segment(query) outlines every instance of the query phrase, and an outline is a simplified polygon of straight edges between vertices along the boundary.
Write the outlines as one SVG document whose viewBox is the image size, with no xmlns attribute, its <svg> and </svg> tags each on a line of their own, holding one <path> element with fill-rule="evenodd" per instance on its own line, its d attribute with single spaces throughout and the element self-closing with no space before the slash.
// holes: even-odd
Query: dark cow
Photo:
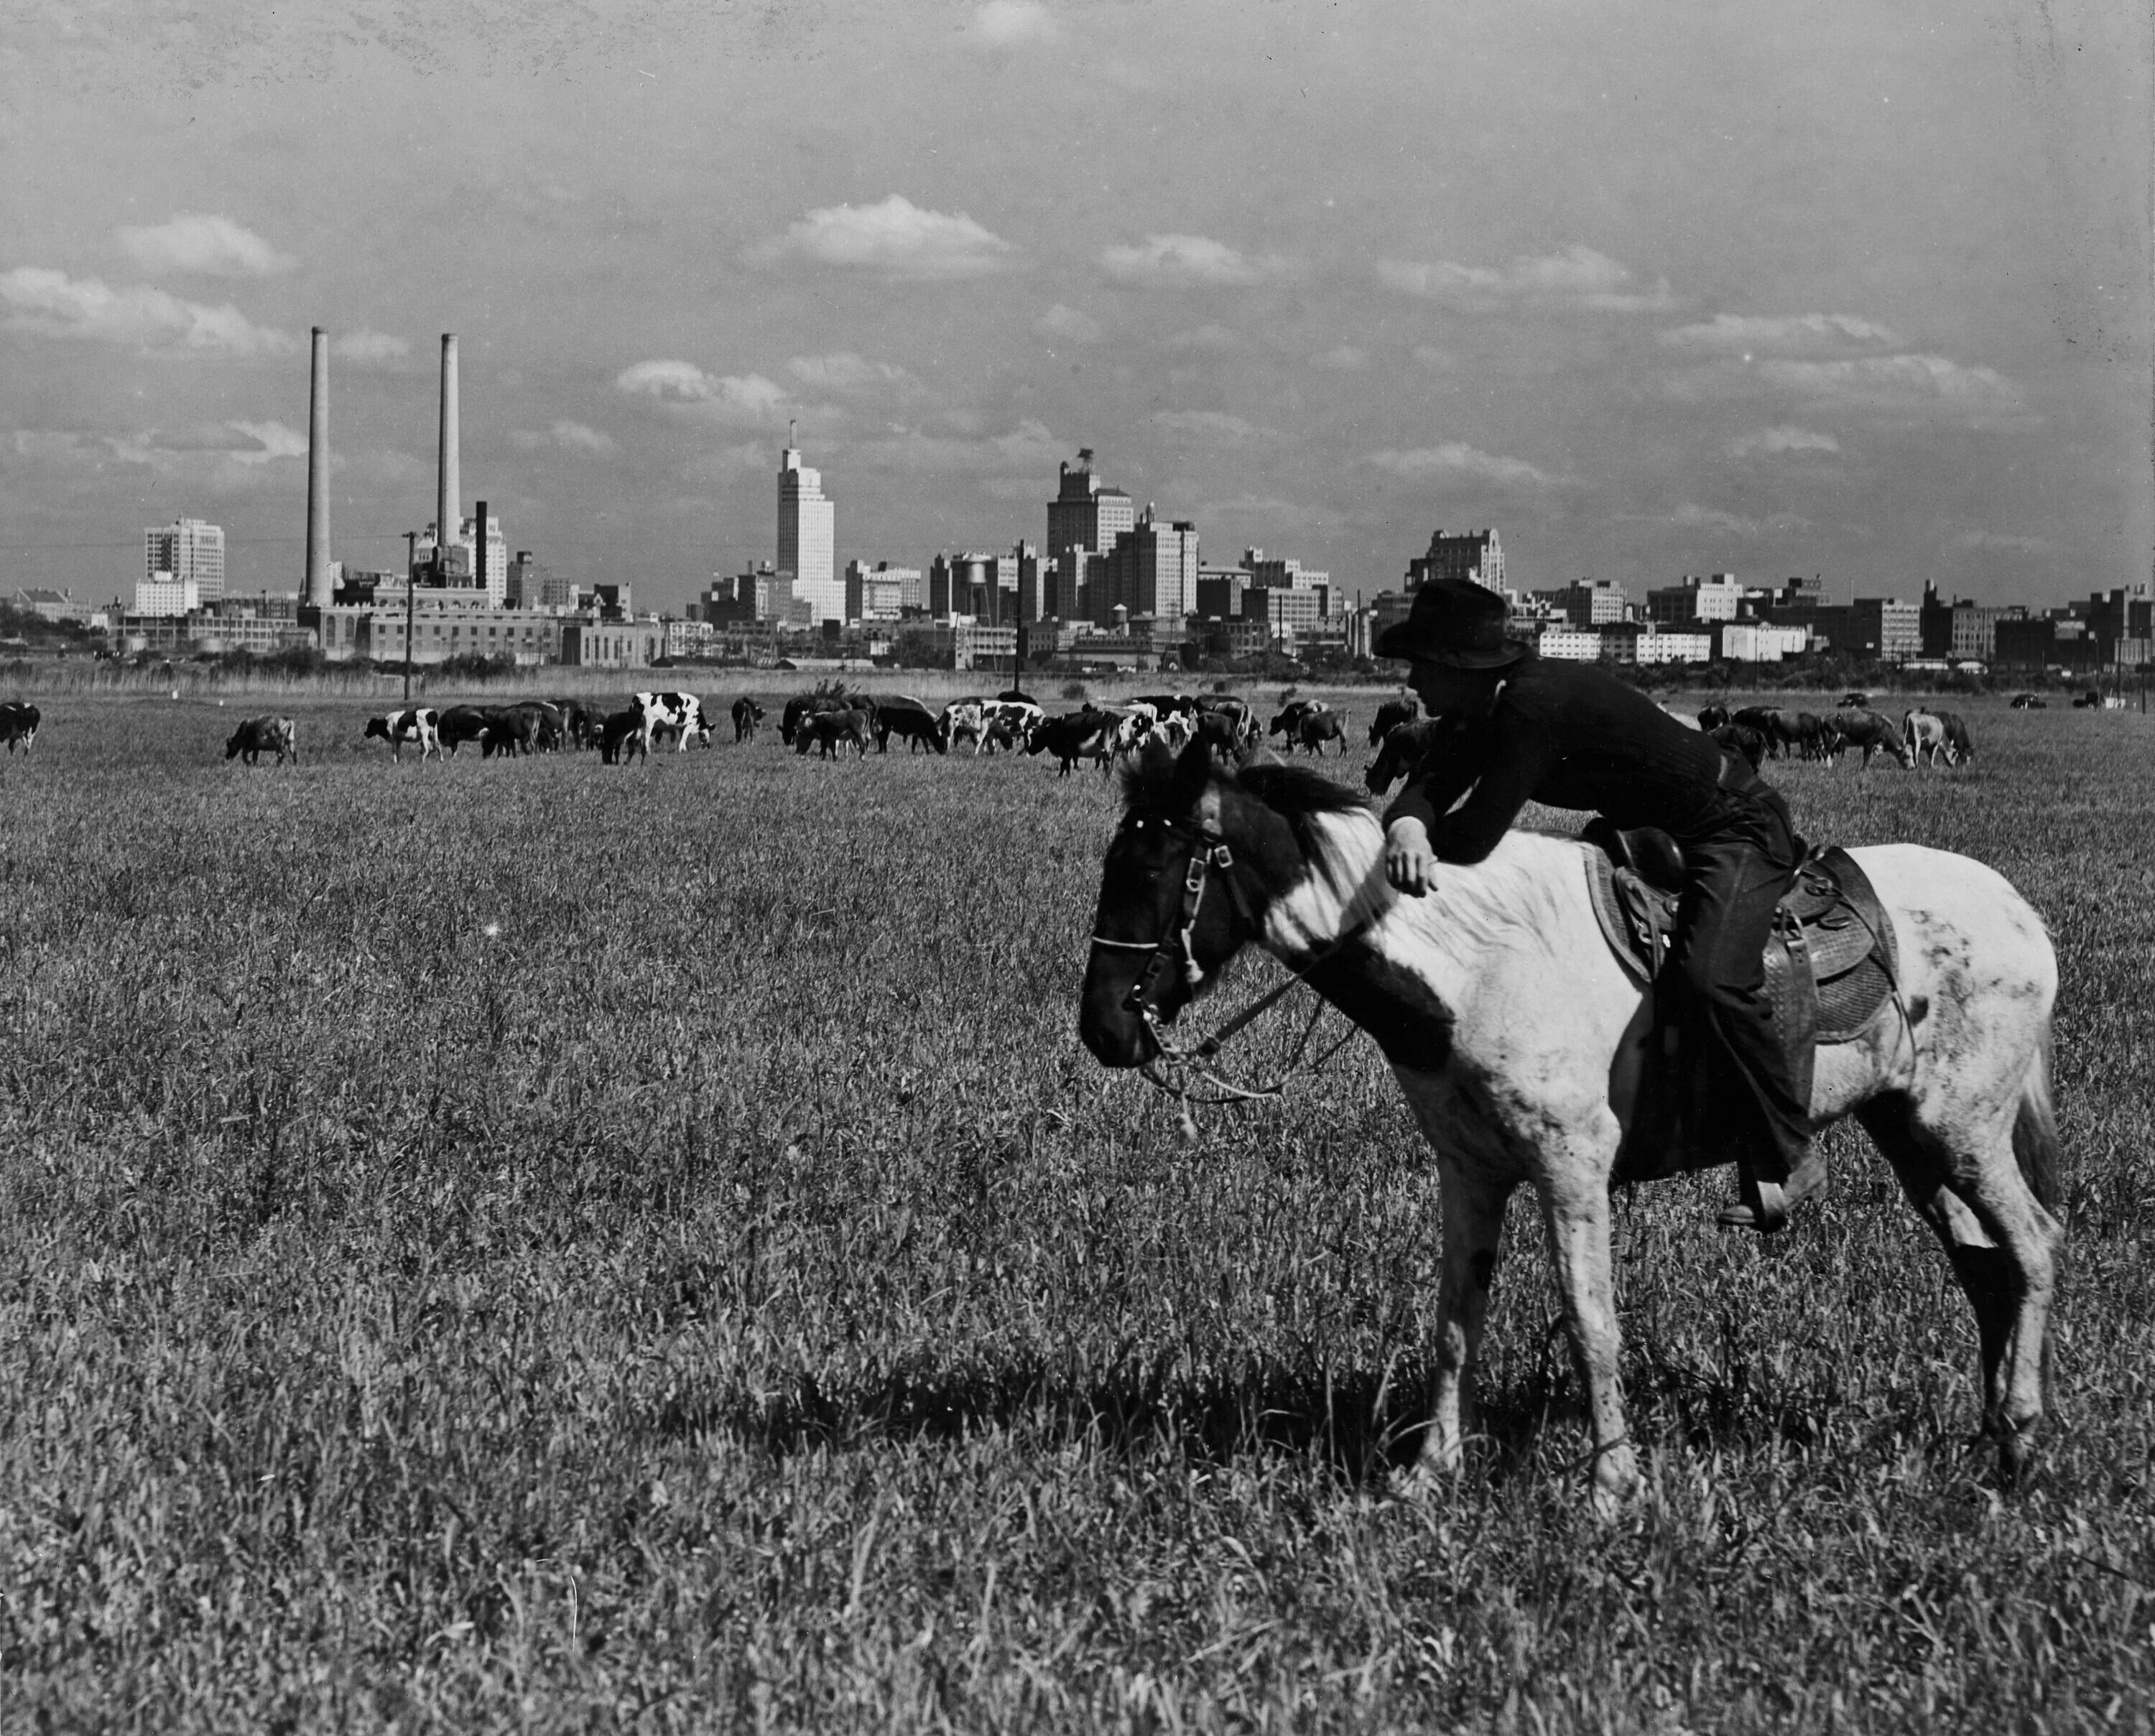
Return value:
<svg viewBox="0 0 2155 1736">
<path fill-rule="evenodd" d="M 1387 699 L 1379 708 L 1369 733 L 1369 745 L 1374 748 L 1387 740 L 1392 730 L 1397 726 L 1415 721 L 1421 715 L 1418 697 Z"/>
<path fill-rule="evenodd" d="M 2024 692 L 2016 694 L 2009 702 L 2009 709 L 2022 710 L 2047 709 L 2047 700 L 2032 693 Z"/>
<path fill-rule="evenodd" d="M 519 703 L 510 709 L 529 715 L 534 721 L 530 750 L 536 752 L 553 752 L 560 750 L 566 738 L 565 723 L 559 708 L 550 702 L 530 700 Z"/>
<path fill-rule="evenodd" d="M 1030 755 L 1052 750 L 1059 760 L 1059 776 L 1067 776 L 1081 757 L 1094 757 L 1105 768 L 1112 758 L 1114 730 L 1120 720 L 1116 714 L 1088 706 L 1081 711 L 1042 720 L 1028 733 L 1024 750 Z"/>
<path fill-rule="evenodd" d="M 1783 714 L 1774 708 L 1750 706 L 1737 709 L 1729 719 L 1733 724 L 1754 730 L 1764 742 L 1767 758 L 1777 758 L 1786 740 L 1781 719 Z"/>
<path fill-rule="evenodd" d="M 1349 752 L 1345 729 L 1348 714 L 1327 708 L 1303 712 L 1291 740 L 1311 753 L 1322 758 L 1325 741 L 1338 741 L 1341 758 Z"/>
<path fill-rule="evenodd" d="M 641 754 L 648 757 L 643 730 L 644 714 L 640 707 L 631 706 L 609 714 L 601 723 L 600 750 L 602 764 L 627 764 Z"/>
<path fill-rule="evenodd" d="M 453 756 L 465 742 L 479 742 L 484 746 L 487 732 L 486 719 L 480 708 L 459 704 L 440 711 L 437 719 L 438 737 L 439 746 Z"/>
<path fill-rule="evenodd" d="M 1964 764 L 1972 762 L 1973 756 L 1972 740 L 1963 719 L 1956 712 L 1940 711 L 1936 714 L 1945 729 L 1949 764 Z"/>
<path fill-rule="evenodd" d="M 1738 755 L 1755 772 L 1766 754 L 1766 742 L 1758 730 L 1742 725 L 1724 723 L 1706 732 L 1725 751 Z"/>
<path fill-rule="evenodd" d="M 1784 742 L 1794 750 L 1798 757 L 1806 760 L 1823 760 L 1825 756 L 1825 721 L 1818 715 L 1806 711 L 1777 713 L 1782 725 Z"/>
<path fill-rule="evenodd" d="M 1267 737 L 1276 735 L 1284 736 L 1290 749 L 1297 738 L 1300 720 L 1308 713 L 1328 709 L 1323 702 L 1302 699 L 1285 701 L 1281 710 L 1271 721 L 1267 730 Z"/>
<path fill-rule="evenodd" d="M 815 712 L 802 719 L 796 735 L 795 749 L 797 755 L 806 755 L 811 746 L 819 748 L 821 758 L 838 758 L 838 747 L 849 741 L 863 758 L 868 743 L 870 714 L 864 709 Z"/>
<path fill-rule="evenodd" d="M 692 737 L 708 748 L 713 732 L 698 695 L 673 692 L 638 692 L 633 699 L 643 714 L 643 745 L 647 755 L 655 739 L 666 735 L 678 736 L 677 751 L 685 751 Z"/>
<path fill-rule="evenodd" d="M 753 698 L 743 697 L 735 700 L 729 709 L 736 732 L 735 739 L 737 745 L 744 741 L 753 742 L 758 727 L 765 717 L 765 709 Z"/>
<path fill-rule="evenodd" d="M 1256 717 L 1250 706 L 1240 698 L 1226 694 L 1200 695 L 1195 703 L 1200 716 L 1216 715 L 1229 719 L 1235 731 L 1238 750 L 1251 740 L 1256 727 Z"/>
<path fill-rule="evenodd" d="M 780 731 L 782 743 L 792 746 L 801 718 L 814 713 L 848 709 L 855 704 L 852 698 L 841 693 L 818 692 L 794 696 L 787 700 L 781 712 Z"/>
<path fill-rule="evenodd" d="M 19 741 L 26 755 L 33 748 L 41 714 L 38 707 L 27 702 L 0 702 L 0 741 L 4 741 L 11 755 Z"/>
<path fill-rule="evenodd" d="M 1722 704 L 1711 704 L 1699 709 L 1697 719 L 1699 728 L 1703 731 L 1709 733 L 1732 722 L 1729 709 Z"/>
<path fill-rule="evenodd" d="M 265 715 L 242 720 L 226 745 L 227 760 L 238 757 L 248 766 L 258 765 L 260 753 L 274 750 L 277 765 L 282 765 L 289 755 L 295 765 L 299 762 L 294 722 L 292 719 Z"/>
<path fill-rule="evenodd" d="M 908 741 L 909 752 L 918 752 L 924 745 L 939 755 L 947 752 L 937 714 L 918 699 L 897 694 L 883 700 L 877 708 L 873 728 L 879 751 L 887 753 L 888 740 L 894 735 Z"/>
<path fill-rule="evenodd" d="M 597 745 L 605 714 L 596 707 L 584 700 L 575 699 L 563 699 L 552 702 L 560 719 L 561 732 L 568 744 L 579 750 Z"/>
<path fill-rule="evenodd" d="M 484 727 L 480 740 L 483 758 L 512 757 L 535 752 L 539 730 L 538 714 L 519 706 L 490 706 L 478 709 Z"/>
<path fill-rule="evenodd" d="M 1844 694 L 1838 703 L 1840 709 L 1868 709 L 1871 705 L 1871 697 L 1865 692 L 1851 691 Z"/>
<path fill-rule="evenodd" d="M 1465 728 L 1464 721 L 1456 719 L 1423 718 L 1396 725 L 1387 733 L 1379 754 L 1365 772 L 1365 786 L 1372 795 L 1384 794 L 1393 782 L 1412 771 L 1443 738 Z"/>
<path fill-rule="evenodd" d="M 1827 756 L 1836 763 L 1841 752 L 1850 748 L 1861 749 L 1861 767 L 1866 768 L 1874 752 L 1886 751 L 1904 768 L 1912 768 L 1914 758 L 1891 720 L 1873 711 L 1850 709 L 1837 711 L 1830 720 Z"/>
<path fill-rule="evenodd" d="M 1040 710 L 1039 701 L 1017 687 L 1014 686 L 996 694 L 996 699 L 1000 702 L 1030 705 Z"/>
<path fill-rule="evenodd" d="M 362 740 L 379 737 L 390 743 L 393 758 L 401 759 L 401 748 L 407 742 L 417 742 L 420 746 L 422 764 L 430 754 L 438 758 L 443 757 L 438 727 L 439 713 L 433 708 L 415 707 L 366 719 Z"/>
</svg>

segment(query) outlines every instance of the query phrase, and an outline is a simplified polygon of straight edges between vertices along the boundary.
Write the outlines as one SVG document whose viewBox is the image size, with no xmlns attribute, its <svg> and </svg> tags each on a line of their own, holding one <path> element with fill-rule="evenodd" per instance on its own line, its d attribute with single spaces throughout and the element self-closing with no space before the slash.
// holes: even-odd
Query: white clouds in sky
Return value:
<svg viewBox="0 0 2155 1736">
<path fill-rule="evenodd" d="M 1157 412 L 1149 418 L 1153 425 L 1167 433 L 1201 443 L 1223 446 L 1241 446 L 1281 438 L 1273 431 L 1230 413 L 1210 411 Z"/>
<path fill-rule="evenodd" d="M 711 375 L 694 363 L 676 360 L 650 360 L 633 365 L 616 377 L 617 388 L 631 395 L 648 397 L 661 403 L 688 407 L 714 419 L 749 426 L 762 422 L 783 405 L 786 396 L 780 385 L 760 375 L 740 376 Z"/>
<path fill-rule="evenodd" d="M 299 262 L 244 227 L 223 216 L 182 213 L 161 225 L 121 228 L 117 233 L 122 246 L 140 267 L 151 272 L 173 272 L 227 278 L 248 278 L 275 274 L 293 269 Z"/>
<path fill-rule="evenodd" d="M 1209 322 L 1170 336 L 1166 341 L 1169 348 L 1223 352 L 1237 347 L 1239 341 L 1232 330 L 1216 322 Z"/>
<path fill-rule="evenodd" d="M 1383 449 L 1369 453 L 1364 462 L 1406 479 L 1452 477 L 1509 485 L 1554 485 L 1558 480 L 1525 460 L 1487 453 L 1462 442 L 1446 442 L 1435 447 L 1405 449 Z"/>
<path fill-rule="evenodd" d="M 1368 369 L 1372 357 L 1368 351 L 1355 346 L 1342 344 L 1314 358 L 1316 366 L 1340 371 L 1358 371 Z"/>
<path fill-rule="evenodd" d="M 1099 341 L 1103 331 L 1098 322 L 1078 310 L 1058 301 L 1032 324 L 1033 333 L 1049 340 L 1088 345 Z"/>
<path fill-rule="evenodd" d="M 363 330 L 331 337 L 329 347 L 331 357 L 361 368 L 392 366 L 408 357 L 410 343 L 402 336 Z"/>
<path fill-rule="evenodd" d="M 21 267 L 0 274 L 0 305 L 7 310 L 4 323 L 8 329 L 43 335 L 132 346 L 148 350 L 244 357 L 287 354 L 299 347 L 289 334 L 255 325 L 229 304 L 213 306 L 186 301 L 146 284 L 110 288 L 97 279 L 70 279 L 65 273 L 48 268 Z"/>
<path fill-rule="evenodd" d="M 1114 280 L 1138 287 L 1175 289 L 1213 286 L 1247 286 L 1284 274 L 1286 263 L 1274 257 L 1252 260 L 1226 243 L 1205 237 L 1176 233 L 1154 233 L 1136 245 L 1109 245 L 1098 254 L 1101 266 Z"/>
<path fill-rule="evenodd" d="M 1841 449 L 1835 436 L 1792 426 L 1782 425 L 1758 429 L 1732 439 L 1728 448 L 1733 457 L 1746 458 L 1806 452 L 1837 453 Z"/>
<path fill-rule="evenodd" d="M 232 450 L 234 459 L 242 463 L 262 463 L 281 458 L 304 458 L 308 453 L 307 435 L 276 420 L 260 422 L 234 421 L 227 425 L 255 443 L 251 447 L 236 447 Z"/>
<path fill-rule="evenodd" d="M 1856 348 L 1896 348 L 1901 340 L 1886 327 L 1854 315 L 1815 314 L 1796 316 L 1745 316 L 1722 314 L 1710 321 L 1682 325 L 1661 333 L 1661 341 L 1673 346 L 1706 348 L 1732 353 L 1814 354 Z"/>
<path fill-rule="evenodd" d="M 617 449 L 614 438 L 581 422 L 564 418 L 555 420 L 545 431 L 520 430 L 511 433 L 510 441 L 520 451 L 532 452 L 550 448 L 593 454 L 607 454 Z"/>
<path fill-rule="evenodd" d="M 1757 376 L 1772 387 L 1821 402 L 1902 413 L 1945 407 L 1978 417 L 2016 414 L 2021 408 L 2019 391 L 2001 374 L 1985 366 L 1966 366 L 1933 354 L 1900 354 L 1825 361 L 1774 360 L 1757 364 Z"/>
<path fill-rule="evenodd" d="M 905 369 L 891 363 L 868 361 L 852 351 L 842 351 L 816 356 L 794 356 L 788 361 L 789 371 L 805 385 L 843 393 L 900 387 L 918 383 Z"/>
<path fill-rule="evenodd" d="M 1061 33 L 1054 17 L 1040 0 L 988 0 L 975 13 L 975 28 L 982 41 L 993 47 L 1015 47 L 1034 43 L 1046 44 L 1057 40 Z"/>
<path fill-rule="evenodd" d="M 1044 422 L 1027 417 L 1006 433 L 985 437 L 954 437 L 932 434 L 919 429 L 895 430 L 889 436 L 863 441 L 847 448 L 847 460 L 900 472 L 955 474 L 1013 472 L 1027 479 L 1025 485 L 1037 494 L 1039 484 L 1034 479 L 1051 473 L 1058 458 L 1067 458 L 1070 444 L 1052 436 Z"/>
<path fill-rule="evenodd" d="M 1664 312 L 1674 305 L 1674 298 L 1665 279 L 1650 289 L 1639 289 L 1630 269 L 1586 246 L 1575 245 L 1554 255 L 1518 257 L 1503 267 L 1469 266 L 1450 262 L 1380 260 L 1375 269 L 1380 280 L 1395 290 L 1451 304 L 1463 309 L 1486 310 L 1520 305 L 1615 312 Z"/>
<path fill-rule="evenodd" d="M 963 213 L 948 214 L 916 207 L 901 195 L 893 194 L 877 205 L 843 205 L 811 209 L 784 234 L 748 250 L 750 263 L 773 266 L 792 261 L 865 272 L 899 281 L 950 281 L 987 276 L 1011 269 L 1019 260 L 1019 250 Z"/>
</svg>

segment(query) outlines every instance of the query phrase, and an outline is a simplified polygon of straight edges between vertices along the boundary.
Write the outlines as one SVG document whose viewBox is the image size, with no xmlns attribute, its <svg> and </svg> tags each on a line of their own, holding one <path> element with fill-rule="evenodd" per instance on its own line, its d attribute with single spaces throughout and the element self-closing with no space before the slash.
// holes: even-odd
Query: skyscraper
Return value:
<svg viewBox="0 0 2155 1736">
<path fill-rule="evenodd" d="M 170 526 L 149 528 L 146 531 L 146 578 L 153 581 L 162 572 L 177 582 L 196 581 L 199 600 L 205 603 L 222 597 L 225 591 L 225 537 L 222 527 L 197 520 L 181 518 Z"/>
<path fill-rule="evenodd" d="M 802 466 L 801 451 L 790 444 L 783 451 L 779 481 L 776 570 L 781 576 L 791 576 L 792 597 L 808 605 L 814 622 L 845 620 L 845 586 L 837 570 L 835 560 L 835 503 L 823 495 L 819 471 Z"/>
<path fill-rule="evenodd" d="M 1051 561 L 1062 558 L 1077 548 L 1103 552 L 1113 548 L 1119 534 L 1134 529 L 1137 520 L 1133 499 L 1125 491 L 1102 485 L 1093 470 L 1093 450 L 1081 448 L 1076 465 L 1065 462 L 1061 464 L 1058 497 L 1047 504 L 1047 535 L 1042 555 Z"/>
</svg>

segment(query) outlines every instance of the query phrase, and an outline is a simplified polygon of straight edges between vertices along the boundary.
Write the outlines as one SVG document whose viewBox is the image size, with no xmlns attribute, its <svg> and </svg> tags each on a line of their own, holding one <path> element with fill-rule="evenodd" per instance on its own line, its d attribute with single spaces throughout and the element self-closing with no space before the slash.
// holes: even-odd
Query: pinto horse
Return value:
<svg viewBox="0 0 2155 1736">
<path fill-rule="evenodd" d="M 1246 944 L 1269 950 L 1378 1042 L 1437 1157 L 1444 1221 L 1431 1412 L 1410 1486 L 1455 1472 L 1462 1462 L 1462 1401 L 1482 1327 L 1506 1201 L 1522 1182 L 1534 1191 L 1552 1250 L 1559 1303 L 1589 1413 L 1596 1508 L 1612 1513 L 1641 1483 L 1621 1396 L 1611 1270 L 1610 1189 L 1635 1107 L 1651 1008 L 1609 949 L 1589 903 L 1588 846 L 1577 840 L 1513 831 L 1483 863 L 1445 866 L 1426 898 L 1397 895 L 1384 878 L 1384 834 L 1366 803 L 1333 781 L 1274 760 L 1221 769 L 1205 754 L 1153 754 L 1127 778 L 1125 812 L 1107 853 L 1081 1010 L 1082 1039 L 1105 1066 L 1137 1068 L 1162 1055 L 1165 1029 Z M 2050 1096 L 2050 1031 L 2056 965 L 2040 918 L 1999 874 L 1969 858 L 1909 844 L 1855 850 L 1899 933 L 1900 991 L 1859 1035 L 1818 1049 L 1810 1113 L 1815 1129 L 1853 1114 L 1894 1169 L 1909 1200 L 1935 1233 L 1973 1307 L 1978 1331 L 1985 1430 L 2010 1477 L 2024 1467 L 2045 1406 L 2048 1330 L 2063 1231 L 2055 1217 L 2058 1155 Z"/>
</svg>

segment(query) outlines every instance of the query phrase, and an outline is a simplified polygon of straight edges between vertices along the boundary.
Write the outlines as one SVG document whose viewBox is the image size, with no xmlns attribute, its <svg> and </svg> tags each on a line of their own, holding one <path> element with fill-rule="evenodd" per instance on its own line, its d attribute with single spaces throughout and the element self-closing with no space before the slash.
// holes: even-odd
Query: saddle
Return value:
<svg viewBox="0 0 2155 1736">
<path fill-rule="evenodd" d="M 1868 878 L 1844 848 L 1827 845 L 1812 849 L 1801 863 L 1779 906 L 1763 952 L 1764 986 L 1794 1085 L 1806 1099 L 1812 1089 L 1817 1046 L 1851 1040 L 1866 1029 L 1894 991 L 1898 977 L 1897 943 L 1891 923 Z M 1597 846 L 1586 855 L 1591 901 L 1601 928 L 1620 963 L 1649 991 L 1668 960 L 1683 875 L 1682 854 L 1668 835 L 1649 829 L 1623 831 L 1597 819 L 1585 829 L 1581 840 Z"/>
</svg>

